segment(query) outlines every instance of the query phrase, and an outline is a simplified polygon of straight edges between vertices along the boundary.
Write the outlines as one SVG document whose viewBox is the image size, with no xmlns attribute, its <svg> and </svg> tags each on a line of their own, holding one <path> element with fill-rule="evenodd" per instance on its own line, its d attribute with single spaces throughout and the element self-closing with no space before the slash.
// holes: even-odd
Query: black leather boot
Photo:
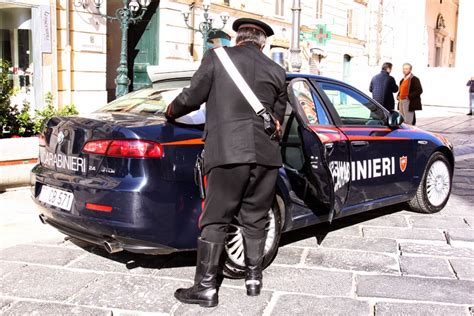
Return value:
<svg viewBox="0 0 474 316">
<path fill-rule="evenodd" d="M 224 248 L 224 244 L 209 242 L 200 238 L 198 239 L 197 260 L 196 271 L 194 283 L 192 287 L 186 289 L 182 288 L 176 290 L 174 295 L 180 302 L 188 304 L 198 304 L 203 307 L 214 307 L 218 305 L 217 276 L 221 255 Z"/>
<path fill-rule="evenodd" d="M 263 285 L 262 280 L 263 260 L 264 256 L 265 238 L 261 239 L 254 239 L 243 236 L 245 256 L 246 270 L 245 283 L 248 296 L 258 296 L 260 292 Z"/>
</svg>

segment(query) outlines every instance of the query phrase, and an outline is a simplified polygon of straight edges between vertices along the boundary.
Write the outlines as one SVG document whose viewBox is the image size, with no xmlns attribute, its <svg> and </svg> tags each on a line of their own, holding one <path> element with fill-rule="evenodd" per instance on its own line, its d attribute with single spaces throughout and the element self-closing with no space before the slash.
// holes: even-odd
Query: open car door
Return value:
<svg viewBox="0 0 474 316">
<path fill-rule="evenodd" d="M 318 135 L 310 126 L 318 121 L 318 117 L 312 95 L 313 91 L 311 86 L 307 80 L 298 78 L 292 80 L 288 86 L 288 94 L 291 106 L 293 111 L 288 119 L 286 130 L 281 144 L 284 166 L 291 184 L 293 190 L 302 201 L 319 216 L 327 217 L 329 221 L 333 220 L 335 205 L 335 192 L 333 179 L 327 159 L 327 150 L 331 149 L 324 144 Z"/>
</svg>

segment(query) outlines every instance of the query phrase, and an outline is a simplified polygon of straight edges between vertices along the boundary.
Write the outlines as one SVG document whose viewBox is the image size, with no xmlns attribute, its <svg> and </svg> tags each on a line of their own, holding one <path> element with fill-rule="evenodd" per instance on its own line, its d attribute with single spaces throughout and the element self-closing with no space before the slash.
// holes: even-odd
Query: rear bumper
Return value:
<svg viewBox="0 0 474 316">
<path fill-rule="evenodd" d="M 152 254 L 165 254 L 177 251 L 195 250 L 200 230 L 197 224 L 201 211 L 201 202 L 196 187 L 183 183 L 166 182 L 157 178 L 144 179 L 139 177 L 122 179 L 113 178 L 70 176 L 55 173 L 37 166 L 32 170 L 32 196 L 43 221 L 66 234 L 91 243 L 104 246 L 108 243 L 112 243 L 118 248 L 132 252 Z M 39 201 L 38 197 L 44 185 L 53 187 L 73 193 L 75 199 L 69 212 Z M 86 208 L 86 203 L 112 206 L 112 211 L 106 212 L 97 211 Z"/>
<path fill-rule="evenodd" d="M 39 214 L 40 219 L 44 224 L 48 224 L 64 234 L 83 241 L 103 247 L 110 252 L 109 247 L 105 244 L 114 244 L 114 245 L 118 251 L 124 250 L 135 253 L 141 253 L 155 255 L 161 255 L 168 254 L 179 251 L 183 251 L 187 249 L 179 249 L 135 239 L 116 236 L 112 236 L 108 237 L 94 234 L 71 227 L 58 222 L 51 218 L 49 218 L 43 214 Z"/>
</svg>

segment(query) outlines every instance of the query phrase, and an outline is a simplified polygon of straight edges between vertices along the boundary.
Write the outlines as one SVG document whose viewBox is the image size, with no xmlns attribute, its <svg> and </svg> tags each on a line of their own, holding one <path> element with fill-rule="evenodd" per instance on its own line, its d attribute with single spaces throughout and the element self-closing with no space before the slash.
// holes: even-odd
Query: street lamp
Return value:
<svg viewBox="0 0 474 316">
<path fill-rule="evenodd" d="M 290 54 L 290 59 L 293 72 L 299 72 L 301 68 L 302 64 L 301 56 L 300 55 L 301 51 L 300 46 L 300 22 L 301 4 L 301 0 L 293 0 L 293 5 L 291 9 L 293 11 L 292 18 L 292 36 Z"/>
<path fill-rule="evenodd" d="M 116 85 L 116 98 L 127 94 L 130 81 L 128 77 L 127 54 L 127 43 L 128 29 L 130 24 L 134 24 L 140 22 L 143 18 L 151 1 L 152 0 L 123 0 L 123 7 L 116 10 L 115 16 L 109 16 L 100 12 L 100 8 L 104 0 L 93 0 L 94 4 L 101 16 L 107 19 L 119 21 L 122 34 L 121 46 L 120 63 L 119 67 L 116 69 L 118 74 L 115 81 Z M 83 2 L 88 0 L 79 0 Z"/>
<path fill-rule="evenodd" d="M 200 23 L 198 28 L 196 30 L 193 26 L 189 25 L 189 19 L 190 13 L 189 9 L 182 12 L 183 17 L 186 24 L 187 28 L 192 30 L 195 32 L 200 32 L 203 38 L 203 53 L 205 53 L 207 49 L 207 44 L 210 33 L 219 31 L 223 29 L 228 21 L 230 17 L 227 12 L 222 12 L 220 16 L 223 24 L 219 29 L 213 28 L 214 19 L 209 15 L 209 11 L 211 3 L 210 0 L 203 0 L 202 4 L 204 12 L 203 15 L 204 21 Z"/>
</svg>

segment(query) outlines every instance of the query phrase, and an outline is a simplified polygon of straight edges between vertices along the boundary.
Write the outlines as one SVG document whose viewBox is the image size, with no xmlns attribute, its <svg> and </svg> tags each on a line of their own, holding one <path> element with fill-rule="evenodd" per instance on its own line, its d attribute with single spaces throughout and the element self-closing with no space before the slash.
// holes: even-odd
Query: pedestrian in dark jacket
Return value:
<svg viewBox="0 0 474 316">
<path fill-rule="evenodd" d="M 415 115 L 415 111 L 422 110 L 421 95 L 423 91 L 420 80 L 412 74 L 412 65 L 406 62 L 403 66 L 403 70 L 404 78 L 400 82 L 400 90 L 397 97 L 399 101 L 399 111 L 403 116 L 406 123 L 411 125 L 415 125 L 416 120 Z"/>
<path fill-rule="evenodd" d="M 469 98 L 470 104 L 469 113 L 466 115 L 472 115 L 472 114 L 474 110 L 474 77 L 470 77 L 472 78 L 468 81 L 467 85 L 469 88 Z"/>
<path fill-rule="evenodd" d="M 390 74 L 392 70 L 392 64 L 388 62 L 383 64 L 381 72 L 373 77 L 371 81 L 369 89 L 372 94 L 373 99 L 385 107 L 388 111 L 394 110 L 395 101 L 394 100 L 393 93 L 398 92 L 398 87 L 394 78 Z"/>
<path fill-rule="evenodd" d="M 206 122 L 203 136 L 205 140 L 204 167 L 207 178 L 206 198 L 199 225 L 202 230 L 198 243 L 197 262 L 194 284 L 191 288 L 176 290 L 175 297 L 181 302 L 209 307 L 216 306 L 218 302 L 218 291 L 216 279 L 228 227 L 232 220 L 237 217 L 242 228 L 246 269 L 245 285 L 249 296 L 259 295 L 262 284 L 262 270 L 266 233 L 265 229 L 268 211 L 274 202 L 276 182 L 279 168 L 282 164 L 279 143 L 271 139 L 265 131 L 262 117 L 258 116 L 225 69 L 215 51 L 210 50 L 204 55 L 201 65 L 192 78 L 190 87 L 185 89 L 168 107 L 167 117 L 172 120 L 198 109 L 202 103 L 206 102 Z M 274 35 L 271 27 L 259 20 L 243 18 L 234 21 L 233 28 L 237 33 L 236 46 L 224 48 L 235 66 L 263 106 L 282 124 L 287 100 L 285 70 L 262 52 L 268 36 Z"/>
</svg>

